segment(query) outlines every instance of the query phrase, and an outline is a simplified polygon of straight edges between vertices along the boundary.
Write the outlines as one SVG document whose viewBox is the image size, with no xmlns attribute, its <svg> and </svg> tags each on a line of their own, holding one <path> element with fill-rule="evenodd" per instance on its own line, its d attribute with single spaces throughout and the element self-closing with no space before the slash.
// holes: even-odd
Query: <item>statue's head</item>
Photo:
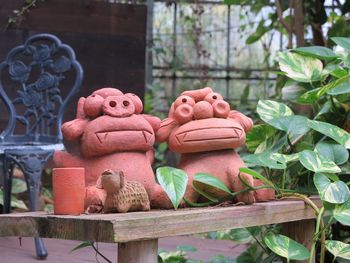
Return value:
<svg viewBox="0 0 350 263">
<path fill-rule="evenodd" d="M 102 88 L 94 92 L 86 98 L 80 98 L 78 103 L 77 118 L 78 119 L 62 124 L 62 132 L 65 138 L 71 140 L 79 140 L 80 144 L 80 152 L 85 157 L 94 157 L 115 152 L 134 151 L 139 151 L 146 152 L 152 149 L 155 139 L 155 132 L 159 127 L 161 121 L 157 118 L 149 115 L 141 114 L 143 107 L 142 101 L 136 95 L 129 93 L 125 94 L 119 90 L 114 88 Z"/>
<path fill-rule="evenodd" d="M 232 149 L 243 146 L 245 142 L 246 132 L 252 128 L 253 124 L 252 120 L 243 114 L 237 111 L 231 110 L 229 105 L 220 94 L 213 91 L 212 88 L 207 87 L 202 89 L 186 91 L 181 94 L 170 107 L 168 118 L 162 121 L 161 125 L 156 135 L 158 141 L 167 141 L 171 150 L 178 153 L 186 153 L 210 151 L 226 149 Z"/>
</svg>

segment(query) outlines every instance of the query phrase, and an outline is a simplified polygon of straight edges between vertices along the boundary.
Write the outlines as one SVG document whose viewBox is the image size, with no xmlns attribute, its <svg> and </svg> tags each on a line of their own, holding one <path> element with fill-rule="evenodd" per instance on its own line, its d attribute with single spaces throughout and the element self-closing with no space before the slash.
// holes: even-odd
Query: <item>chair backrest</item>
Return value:
<svg viewBox="0 0 350 263">
<path fill-rule="evenodd" d="M 75 53 L 71 47 L 62 43 L 56 36 L 49 34 L 38 34 L 30 37 L 25 43 L 12 49 L 8 54 L 6 60 L 0 64 L 0 95 L 8 110 L 9 117 L 6 129 L 0 135 L 0 144 L 43 144 L 62 143 L 61 127 L 63 114 L 73 96 L 77 93 L 81 85 L 83 76 L 83 71 L 81 66 L 75 57 Z"/>
</svg>

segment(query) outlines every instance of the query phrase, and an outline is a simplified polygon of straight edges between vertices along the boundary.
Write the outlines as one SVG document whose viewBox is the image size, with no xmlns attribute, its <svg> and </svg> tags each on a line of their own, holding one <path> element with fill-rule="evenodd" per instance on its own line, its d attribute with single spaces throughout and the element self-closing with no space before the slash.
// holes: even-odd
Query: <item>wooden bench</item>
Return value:
<svg viewBox="0 0 350 263">
<path fill-rule="evenodd" d="M 102 214 L 71 216 L 55 215 L 44 212 L 35 212 L 6 214 L 0 215 L 0 237 L 10 236 L 37 237 L 67 239 L 84 241 L 89 240 L 101 242 L 118 243 L 118 263 L 153 263 L 157 262 L 158 238 L 165 237 L 200 233 L 212 231 L 264 225 L 279 223 L 284 223 L 284 227 L 289 236 L 309 246 L 314 232 L 314 221 L 315 215 L 313 210 L 301 201 L 277 201 L 265 203 L 259 203 L 247 206 L 196 208 L 179 209 L 175 211 L 171 210 L 153 210 L 149 212 L 138 212 L 122 214 Z"/>
</svg>

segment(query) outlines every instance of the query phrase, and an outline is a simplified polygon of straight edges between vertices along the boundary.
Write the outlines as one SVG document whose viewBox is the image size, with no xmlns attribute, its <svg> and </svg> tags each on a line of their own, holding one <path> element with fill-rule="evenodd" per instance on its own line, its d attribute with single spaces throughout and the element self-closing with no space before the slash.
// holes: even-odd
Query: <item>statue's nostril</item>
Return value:
<svg viewBox="0 0 350 263">
<path fill-rule="evenodd" d="M 125 100 L 124 99 L 123 104 L 125 107 L 126 107 L 130 105 L 130 102 Z"/>
<path fill-rule="evenodd" d="M 109 104 L 111 107 L 114 107 L 118 104 L 114 101 L 110 101 Z"/>
</svg>

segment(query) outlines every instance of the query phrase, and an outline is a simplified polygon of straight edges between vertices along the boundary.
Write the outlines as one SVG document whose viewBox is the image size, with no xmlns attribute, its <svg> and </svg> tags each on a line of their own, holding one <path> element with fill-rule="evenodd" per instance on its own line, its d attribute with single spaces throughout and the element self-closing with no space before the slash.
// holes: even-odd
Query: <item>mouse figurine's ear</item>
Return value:
<svg viewBox="0 0 350 263">
<path fill-rule="evenodd" d="M 253 123 L 252 119 L 246 116 L 240 112 L 232 110 L 230 110 L 228 118 L 229 118 L 233 119 L 237 121 L 241 124 L 243 128 L 246 133 L 253 127 Z"/>
</svg>

